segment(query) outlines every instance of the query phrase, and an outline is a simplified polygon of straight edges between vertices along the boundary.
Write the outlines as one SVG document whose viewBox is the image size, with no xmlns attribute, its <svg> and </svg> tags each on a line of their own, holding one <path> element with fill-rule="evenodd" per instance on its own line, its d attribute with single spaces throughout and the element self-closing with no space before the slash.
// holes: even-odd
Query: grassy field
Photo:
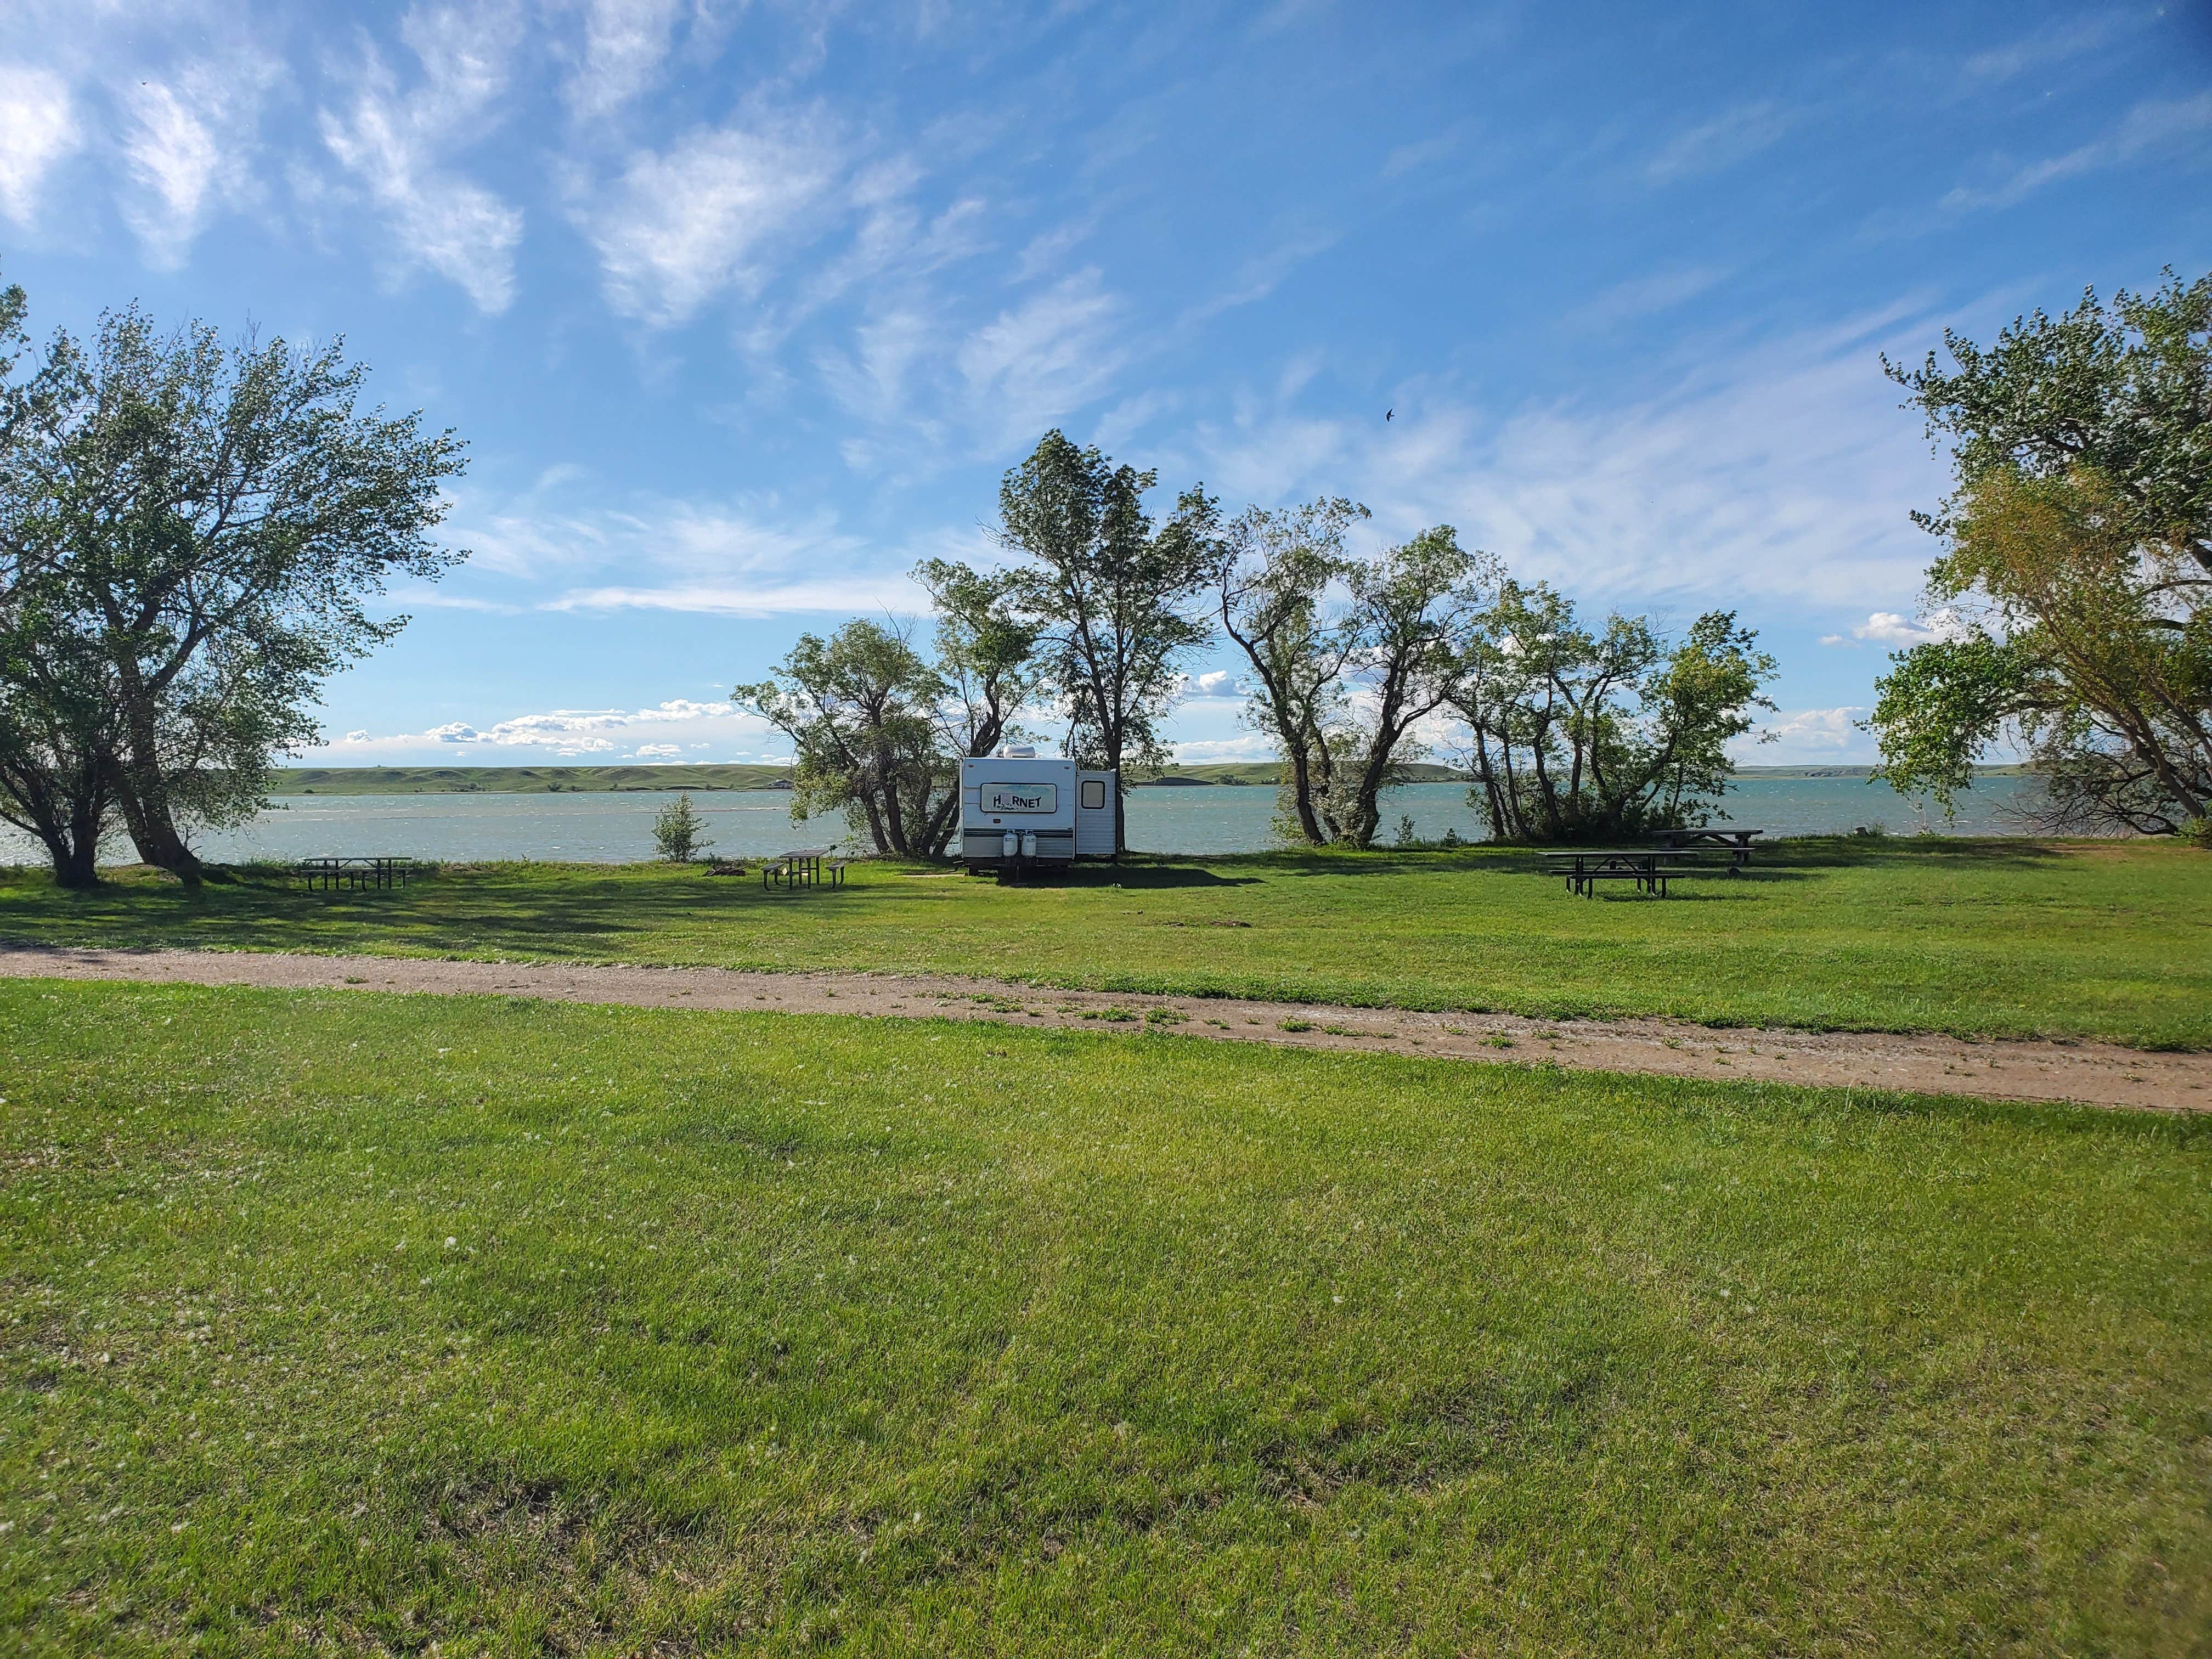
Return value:
<svg viewBox="0 0 2212 1659">
<path fill-rule="evenodd" d="M 790 896 L 692 867 L 496 866 L 448 872 L 399 893 L 307 896 L 274 874 L 191 892 L 163 881 L 125 881 L 86 896 L 59 893 L 38 872 L 0 872 L 0 938 L 118 945 L 168 945 L 727 965 L 966 972 L 1053 984 L 1569 1016 L 1650 1014 L 1723 1023 L 2109 1039 L 2148 1046 L 2212 1047 L 2212 855 L 2170 842 L 2035 843 L 1912 839 L 1785 842 L 1743 878 L 1707 875 L 1680 882 L 1668 902 L 1572 899 L 1525 853 L 1285 854 L 1085 867 L 1064 884 L 1007 887 L 913 866 L 863 865 L 843 890 Z"/>
<path fill-rule="evenodd" d="M 499 1001 L 29 982 L 1 984 L 0 1620 L 16 1652 L 693 1652 L 975 1654 L 2200 1653 L 2212 1613 L 2212 1124 L 1887 1098 L 896 1022 L 678 1014 Z"/>
</svg>

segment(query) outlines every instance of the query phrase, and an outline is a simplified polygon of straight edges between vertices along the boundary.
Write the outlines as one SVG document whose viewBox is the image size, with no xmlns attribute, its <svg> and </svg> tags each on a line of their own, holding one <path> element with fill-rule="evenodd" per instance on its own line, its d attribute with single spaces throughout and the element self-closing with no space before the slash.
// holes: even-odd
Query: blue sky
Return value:
<svg viewBox="0 0 2212 1659">
<path fill-rule="evenodd" d="M 454 7 L 12 2 L 0 52 L 0 274 L 29 289 L 36 324 L 82 329 L 116 302 L 306 341 L 342 333 L 382 398 L 461 431 L 474 455 L 447 530 L 469 566 L 398 599 L 416 618 L 399 642 L 329 687 L 327 762 L 765 757 L 780 746 L 722 700 L 807 630 L 920 605 L 903 573 L 926 555 L 988 557 L 997 479 L 1050 425 L 1237 507 L 1344 493 L 1391 539 L 1437 521 L 1595 610 L 1632 608 L 1678 627 L 1710 605 L 1735 607 L 1783 661 L 1767 762 L 1865 759 L 1856 730 L 1887 651 L 1915 637 L 1920 574 L 1934 548 L 1906 517 L 1940 493 L 1945 472 L 1880 371 L 1879 353 L 1917 358 L 1948 324 L 1984 338 L 2021 310 L 2212 267 L 2212 7 L 1622 5 L 880 6 L 596 0 Z M 1186 759 L 1256 754 L 1223 658 L 1201 661 L 1176 728 Z"/>
</svg>

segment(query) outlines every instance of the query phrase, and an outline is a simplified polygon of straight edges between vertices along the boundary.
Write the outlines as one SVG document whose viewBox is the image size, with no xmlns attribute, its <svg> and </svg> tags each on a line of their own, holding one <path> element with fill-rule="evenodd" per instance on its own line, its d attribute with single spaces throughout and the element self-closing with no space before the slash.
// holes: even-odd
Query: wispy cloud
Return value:
<svg viewBox="0 0 2212 1659">
<path fill-rule="evenodd" d="M 574 478 L 497 503 L 463 499 L 451 522 L 453 538 L 472 548 L 471 572 L 496 582 L 440 598 L 463 604 L 516 602 L 554 611 L 668 611 L 753 617 L 842 610 L 915 611 L 926 603 L 902 572 L 913 561 L 902 549 L 890 552 L 841 528 L 835 514 L 824 508 L 800 517 L 783 514 L 774 501 L 728 502 L 642 498 L 614 508 L 574 502 L 589 480 Z"/>
<path fill-rule="evenodd" d="M 563 94 L 574 115 L 585 121 L 611 115 L 655 83 L 671 47 L 676 23 L 684 9 L 684 0 L 589 0 L 585 16 L 583 41 L 579 63 L 563 86 Z"/>
<path fill-rule="evenodd" d="M 1024 246 L 1015 260 L 1011 279 L 1017 283 L 1025 283 L 1040 277 L 1058 274 L 1066 257 L 1097 232 L 1097 219 L 1088 215 L 1037 233 Z"/>
<path fill-rule="evenodd" d="M 660 611 L 756 618 L 810 613 L 842 616 L 872 613 L 917 614 L 927 603 L 922 592 L 901 574 L 890 572 L 858 571 L 844 575 L 673 581 L 654 586 L 614 586 L 574 590 L 548 602 L 544 608 L 554 611 Z"/>
<path fill-rule="evenodd" d="M 1687 177 L 1724 170 L 1752 157 L 1780 141 L 1804 120 L 1804 112 L 1767 99 L 1740 105 L 1674 137 L 1650 159 L 1644 171 L 1654 183 L 1667 184 Z"/>
<path fill-rule="evenodd" d="M 323 112 L 320 131 L 331 155 L 362 185 L 390 225 L 396 241 L 390 263 L 396 276 L 424 266 L 458 284 L 483 313 L 502 313 L 513 300 L 514 252 L 522 237 L 523 215 L 488 189 L 460 175 L 447 164 L 452 153 L 480 135 L 490 107 L 506 88 L 508 59 L 520 37 L 520 17 L 509 5 L 408 12 L 399 31 L 422 67 L 417 86 L 403 95 L 395 77 L 372 46 L 355 78 L 359 88 L 349 112 Z"/>
<path fill-rule="evenodd" d="M 788 746 L 767 723 L 726 702 L 677 698 L 638 709 L 561 709 L 518 715 L 484 723 L 453 720 L 422 731 L 380 734 L 357 728 L 313 751 L 314 759 L 338 764 L 414 754 L 454 761 L 481 757 L 485 751 L 513 763 L 530 758 L 514 750 L 540 750 L 553 758 L 667 760 L 690 750 L 712 749 L 730 758 L 770 758 L 765 750 L 787 751 Z"/>
<path fill-rule="evenodd" d="M 2036 31 L 2005 45 L 1976 52 L 1966 59 L 1962 70 L 1969 81 L 1986 84 L 2003 82 L 2032 70 L 2069 62 L 2093 52 L 2141 26 L 2148 15 L 2114 8 L 2098 15 L 2069 21 Z"/>
<path fill-rule="evenodd" d="M 1347 494 L 1376 507 L 1371 534 L 1395 538 L 1437 522 L 1457 526 L 1463 543 L 1499 553 L 1521 574 L 1562 581 L 1577 593 L 1736 605 L 1760 599 L 1847 605 L 1869 592 L 1915 592 L 1928 554 L 1906 509 L 1941 491 L 1941 477 L 1909 423 L 1899 421 L 1874 354 L 1895 325 L 1874 331 L 1863 318 L 1826 335 L 1776 337 L 1719 358 L 1668 396 L 1607 406 L 1571 402 L 1532 404 L 1498 419 L 1461 402 L 1402 403 L 1389 427 L 1259 407 L 1229 426 L 1205 424 L 1162 467 L 1266 505 L 1325 492 Z"/>
<path fill-rule="evenodd" d="M 1262 253 L 1243 262 L 1225 289 L 1188 312 L 1182 319 L 1185 326 L 1203 321 L 1228 310 L 1266 300 L 1296 268 L 1334 246 L 1339 238 L 1334 232 L 1316 231 L 1290 238 Z"/>
<path fill-rule="evenodd" d="M 48 70 L 20 64 L 0 64 L 0 212 L 26 229 L 36 223 L 44 181 L 51 169 L 80 146 L 82 138 L 70 89 L 62 77 Z"/>
<path fill-rule="evenodd" d="M 1583 326 L 1604 329 L 1666 311 L 1707 292 L 1733 275 L 1734 267 L 1703 264 L 1665 270 L 1622 283 L 1604 290 L 1571 313 L 1569 320 Z"/>
<path fill-rule="evenodd" d="M 618 313 L 659 328 L 682 324 L 726 288 L 756 294 L 771 275 L 770 257 L 790 244 L 808 240 L 823 228 L 823 208 L 843 167 L 840 149 L 824 118 L 800 115 L 695 132 L 664 151 L 641 150 L 632 155 L 617 185 L 580 216 L 599 253 L 609 301 Z"/>
<path fill-rule="evenodd" d="M 1462 143 L 1462 134 L 1456 128 L 1421 140 L 1398 146 L 1388 154 L 1379 173 L 1384 180 L 1393 179 L 1443 161 L 1456 152 Z"/>
<path fill-rule="evenodd" d="M 957 352 L 957 365 L 965 382 L 970 408 L 986 437 L 986 448 L 997 452 L 1058 422 L 1095 399 L 1109 387 L 1129 357 L 1123 300 L 1104 286 L 1097 268 L 1087 267 L 972 332 Z"/>
<path fill-rule="evenodd" d="M 2049 185 L 2140 161 L 2191 154 L 2203 156 L 2203 134 L 2212 128 L 2212 91 L 2184 99 L 2145 100 L 2136 104 L 2110 133 L 2061 155 L 2021 167 L 1999 183 L 1987 189 L 1954 188 L 1940 205 L 1953 211 L 2010 207 Z"/>
<path fill-rule="evenodd" d="M 274 58 L 249 50 L 225 61 L 205 60 L 184 65 L 167 80 L 146 79 L 126 89 L 123 101 L 130 117 L 122 149 L 136 188 L 124 198 L 123 216 L 141 241 L 149 264 L 161 270 L 181 266 L 195 239 L 222 207 L 252 201 L 259 192 L 255 176 L 256 129 L 264 97 L 283 75 L 282 64 Z"/>
</svg>

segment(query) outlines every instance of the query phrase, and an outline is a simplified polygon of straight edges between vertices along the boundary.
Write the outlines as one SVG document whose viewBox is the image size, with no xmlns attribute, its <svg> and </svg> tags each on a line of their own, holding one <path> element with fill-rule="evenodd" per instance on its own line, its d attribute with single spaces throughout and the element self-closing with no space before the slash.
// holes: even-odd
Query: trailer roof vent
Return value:
<svg viewBox="0 0 2212 1659">
<path fill-rule="evenodd" d="M 1033 745 L 1002 746 L 999 752 L 1000 758 L 1035 758 L 1036 751 Z"/>
</svg>

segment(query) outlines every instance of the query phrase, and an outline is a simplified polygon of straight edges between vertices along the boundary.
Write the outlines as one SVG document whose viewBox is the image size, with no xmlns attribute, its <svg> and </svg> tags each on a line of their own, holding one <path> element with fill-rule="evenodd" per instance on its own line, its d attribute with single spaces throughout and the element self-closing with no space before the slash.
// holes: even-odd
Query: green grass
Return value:
<svg viewBox="0 0 2212 1659">
<path fill-rule="evenodd" d="M 17 1652 L 645 1652 L 1111 1654 L 2199 1653 L 2212 1622 L 2212 1127 L 2190 1121 L 1253 1049 L 1195 1041 L 441 999 L 20 981 L 0 986 L 0 1622 Z"/>
<path fill-rule="evenodd" d="M 969 972 L 1053 985 L 1564 1016 L 1659 1015 L 1717 1023 L 2114 1040 L 2146 1046 L 2212 1047 L 2212 855 L 2171 842 L 2036 843 L 1919 840 L 1786 842 L 1741 879 L 1712 873 L 1678 881 L 1671 899 L 1571 898 L 1528 853 L 1282 854 L 1083 867 L 1064 884 L 1009 887 L 912 866 L 857 866 L 843 891 L 764 894 L 757 881 L 656 866 L 495 866 L 450 872 L 399 893 L 309 896 L 271 874 L 194 891 L 143 879 L 80 896 L 59 893 L 38 872 L 0 872 L 0 937 L 61 942 L 831 969 Z"/>
</svg>

